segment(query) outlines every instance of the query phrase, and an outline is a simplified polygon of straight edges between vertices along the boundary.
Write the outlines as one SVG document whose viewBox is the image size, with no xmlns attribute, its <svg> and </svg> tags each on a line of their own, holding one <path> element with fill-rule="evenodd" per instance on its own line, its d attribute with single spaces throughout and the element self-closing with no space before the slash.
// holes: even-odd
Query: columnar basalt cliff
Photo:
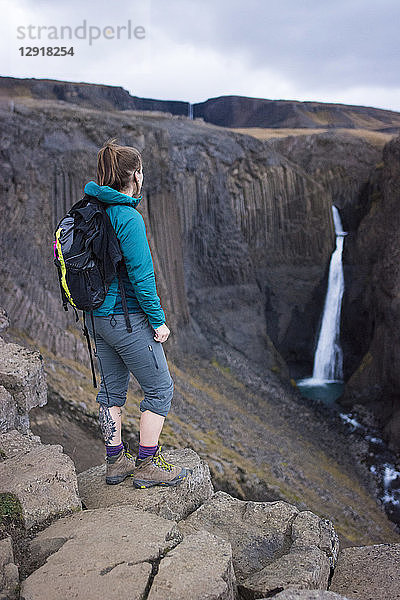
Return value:
<svg viewBox="0 0 400 600">
<path fill-rule="evenodd" d="M 178 346 L 183 349 L 194 344 L 208 350 L 206 340 L 208 334 L 240 350 L 261 369 L 283 363 L 267 339 L 265 312 L 272 314 L 277 338 L 303 316 L 304 308 L 322 281 L 334 240 L 329 194 L 303 171 L 261 142 L 246 136 L 237 135 L 209 126 L 188 121 L 137 116 L 133 113 L 109 113 L 106 119 L 103 112 L 45 102 L 28 101 L 15 104 L 13 112 L 2 111 L 2 220 L 9 225 L 2 230 L 0 244 L 3 258 L 1 299 L 15 325 L 54 351 L 74 358 L 82 353 L 81 343 L 72 331 L 65 333 L 73 317 L 60 312 L 59 294 L 52 264 L 51 241 L 55 225 L 70 205 L 81 197 L 84 183 L 95 176 L 96 151 L 109 136 L 116 136 L 121 143 L 136 145 L 143 151 L 145 178 L 144 199 L 140 209 L 144 214 L 154 258 L 159 290 Z M 29 244 L 23 242 L 28 226 Z M 300 279 L 294 275 L 300 270 L 304 274 Z M 195 334 L 199 326 L 204 337 Z"/>
<path fill-rule="evenodd" d="M 400 307 L 399 303 L 400 279 L 399 257 L 400 239 L 400 214 L 398 208 L 400 193 L 400 136 L 384 146 L 383 161 L 371 177 L 366 195 L 368 210 L 355 235 L 349 240 L 347 256 L 352 282 L 345 296 L 345 333 L 350 356 L 363 355 L 349 382 L 343 403 L 347 406 L 357 402 L 373 407 L 385 428 L 387 438 L 394 450 L 400 447 L 400 377 L 399 373 L 400 347 L 398 340 L 400 324 Z"/>
</svg>

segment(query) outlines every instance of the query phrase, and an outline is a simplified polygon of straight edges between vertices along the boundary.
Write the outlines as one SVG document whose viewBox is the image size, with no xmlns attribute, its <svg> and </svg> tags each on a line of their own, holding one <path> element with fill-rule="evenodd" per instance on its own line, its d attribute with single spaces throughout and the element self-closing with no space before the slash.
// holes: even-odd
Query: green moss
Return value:
<svg viewBox="0 0 400 600">
<path fill-rule="evenodd" d="M 277 374 L 279 374 L 281 371 L 280 367 L 275 365 L 271 369 L 271 371 Z"/>
<path fill-rule="evenodd" d="M 9 493 L 2 493 L 0 496 L 0 523 L 3 524 L 4 523 L 15 522 L 19 523 L 22 522 L 22 509 L 20 504 L 17 498 L 13 495 Z"/>
<path fill-rule="evenodd" d="M 212 366 L 213 366 L 221 371 L 226 374 L 230 374 L 232 373 L 230 368 L 222 365 L 214 358 L 211 361 Z"/>
</svg>

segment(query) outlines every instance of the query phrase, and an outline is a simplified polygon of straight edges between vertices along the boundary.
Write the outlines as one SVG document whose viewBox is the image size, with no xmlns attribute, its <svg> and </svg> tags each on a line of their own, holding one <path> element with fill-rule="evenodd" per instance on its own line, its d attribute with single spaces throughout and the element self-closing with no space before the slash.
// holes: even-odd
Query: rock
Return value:
<svg viewBox="0 0 400 600">
<path fill-rule="evenodd" d="M 40 438 L 34 435 L 30 432 L 24 435 L 16 430 L 12 430 L 0 435 L 0 454 L 6 459 L 12 458 L 21 455 L 25 454 L 38 447 L 41 446 Z"/>
<path fill-rule="evenodd" d="M 254 502 L 238 500 L 223 492 L 218 492 L 178 526 L 184 535 L 204 529 L 230 542 L 232 546 L 234 568 L 240 589 L 246 598 L 260 597 L 290 586 L 317 588 L 327 588 L 330 569 L 335 563 L 338 550 L 338 539 L 331 523 L 318 517 L 309 511 L 300 511 L 294 506 L 282 501 L 272 502 Z"/>
<path fill-rule="evenodd" d="M 19 423 L 16 403 L 10 393 L 2 386 L 0 386 L 0 433 L 3 433 L 18 426 Z"/>
<path fill-rule="evenodd" d="M 25 528 L 29 529 L 34 525 L 39 524 L 51 518 L 73 511 L 82 509 L 78 493 L 76 474 L 72 460 L 62 452 L 62 446 L 35 445 L 29 452 L 18 454 L 0 463 L 0 498 L 12 496 L 17 502 L 19 515 Z"/>
<path fill-rule="evenodd" d="M 155 513 L 167 519 L 180 520 L 186 517 L 212 496 L 214 490 L 212 484 L 208 465 L 190 448 L 171 450 L 163 452 L 167 460 L 179 466 L 192 468 L 193 472 L 184 482 L 175 487 L 165 488 L 158 486 L 144 490 L 133 488 L 131 479 L 127 478 L 124 483 L 117 486 L 110 486 L 105 483 L 105 465 L 94 467 L 78 475 L 79 493 L 83 503 L 86 507 L 91 509 L 96 508 L 131 504 L 141 509 Z"/>
<path fill-rule="evenodd" d="M 237 596 L 236 581 L 232 561 L 232 551 L 229 543 L 203 530 L 188 536 L 162 559 L 157 573 L 154 579 L 149 593 L 148 600 L 180 600 L 188 598 L 192 600 L 234 600 Z"/>
<path fill-rule="evenodd" d="M 0 334 L 4 331 L 10 326 L 10 322 L 7 313 L 4 308 L 0 306 Z"/>
<path fill-rule="evenodd" d="M 0 385 L 4 387 L 11 395 L 15 401 L 18 416 L 9 424 L 11 428 L 16 428 L 24 433 L 28 431 L 29 427 L 29 421 L 28 414 L 30 409 L 35 406 L 43 406 L 47 400 L 47 389 L 43 365 L 43 360 L 41 356 L 38 352 L 29 350 L 16 344 L 6 343 L 0 339 Z"/>
<path fill-rule="evenodd" d="M 396 137 L 386 144 L 383 150 L 383 162 L 378 164 L 366 187 L 365 198 L 369 211 L 361 222 L 356 232 L 346 240 L 347 248 L 344 257 L 346 265 L 346 291 L 344 296 L 342 336 L 347 366 L 345 394 L 340 402 L 347 410 L 356 404 L 364 404 L 374 412 L 384 430 L 384 438 L 395 453 L 400 449 L 400 372 L 397 367 L 400 356 L 400 346 L 397 332 L 400 326 L 400 264 L 399 259 L 400 229 L 400 215 L 398 209 L 398 200 L 400 192 L 400 137 Z"/>
<path fill-rule="evenodd" d="M 95 600 L 102 598 L 124 600 L 141 600 L 144 596 L 154 564 L 158 564 L 159 558 L 183 539 L 175 523 L 148 512 L 141 511 L 131 506 L 121 506 L 86 511 L 61 519 L 43 531 L 32 541 L 31 551 L 39 562 L 47 561 L 23 582 L 21 590 L 21 600 L 64 600 L 68 598 Z"/>
<path fill-rule="evenodd" d="M 240 588 L 244 590 L 247 598 L 252 600 L 263 595 L 273 595 L 278 592 L 289 587 L 295 587 L 315 589 L 327 589 L 330 572 L 329 564 L 323 552 L 315 546 L 311 546 L 303 549 L 292 549 L 286 554 L 276 559 L 263 569 L 242 582 Z"/>
<path fill-rule="evenodd" d="M 400 127 L 400 120 L 397 112 L 361 106 L 349 106 L 344 104 L 288 100 L 276 100 L 229 95 L 212 98 L 200 103 L 194 104 L 194 117 L 203 117 L 205 121 L 221 126 L 241 128 L 257 127 L 266 128 L 360 128 L 360 120 L 365 128 L 372 129 L 387 126 L 387 121 Z"/>
<path fill-rule="evenodd" d="M 274 600 L 349 600 L 345 597 L 330 591 L 320 590 L 298 589 L 288 589 L 281 592 L 274 596 Z M 364 600 L 363 598 L 358 600 Z"/>
<path fill-rule="evenodd" d="M 19 577 L 18 568 L 14 563 L 14 560 L 11 539 L 9 536 L 0 541 L 0 600 L 15 600 L 18 596 Z"/>
<path fill-rule="evenodd" d="M 400 598 L 400 544 L 378 544 L 376 545 L 344 548 L 340 553 L 337 565 L 331 583 L 330 590 L 346 596 L 351 599 L 374 600 L 396 600 Z"/>
</svg>

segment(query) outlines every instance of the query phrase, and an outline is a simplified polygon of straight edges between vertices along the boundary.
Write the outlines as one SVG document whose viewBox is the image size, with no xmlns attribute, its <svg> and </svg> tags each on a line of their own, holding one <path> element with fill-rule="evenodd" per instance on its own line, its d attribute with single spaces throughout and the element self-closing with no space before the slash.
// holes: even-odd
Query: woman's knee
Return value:
<svg viewBox="0 0 400 600">
<path fill-rule="evenodd" d="M 114 390 L 106 390 L 102 384 L 98 394 L 96 400 L 99 404 L 109 408 L 113 406 L 121 407 L 125 405 L 127 397 L 127 391 L 125 388 Z"/>
<path fill-rule="evenodd" d="M 174 383 L 171 377 L 168 385 L 153 391 L 146 391 L 144 399 L 140 402 L 140 411 L 143 412 L 148 410 L 165 417 L 168 415 L 171 405 L 174 389 Z"/>
</svg>

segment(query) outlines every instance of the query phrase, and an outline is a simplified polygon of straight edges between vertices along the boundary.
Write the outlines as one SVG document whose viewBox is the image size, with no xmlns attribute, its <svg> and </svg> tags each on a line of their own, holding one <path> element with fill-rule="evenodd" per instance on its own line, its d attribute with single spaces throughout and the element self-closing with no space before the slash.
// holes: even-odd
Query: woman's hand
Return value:
<svg viewBox="0 0 400 600">
<path fill-rule="evenodd" d="M 170 332 L 169 328 L 167 327 L 165 323 L 164 324 L 154 329 L 155 333 L 154 338 L 154 340 L 162 343 L 166 341 L 168 339 Z"/>
</svg>

